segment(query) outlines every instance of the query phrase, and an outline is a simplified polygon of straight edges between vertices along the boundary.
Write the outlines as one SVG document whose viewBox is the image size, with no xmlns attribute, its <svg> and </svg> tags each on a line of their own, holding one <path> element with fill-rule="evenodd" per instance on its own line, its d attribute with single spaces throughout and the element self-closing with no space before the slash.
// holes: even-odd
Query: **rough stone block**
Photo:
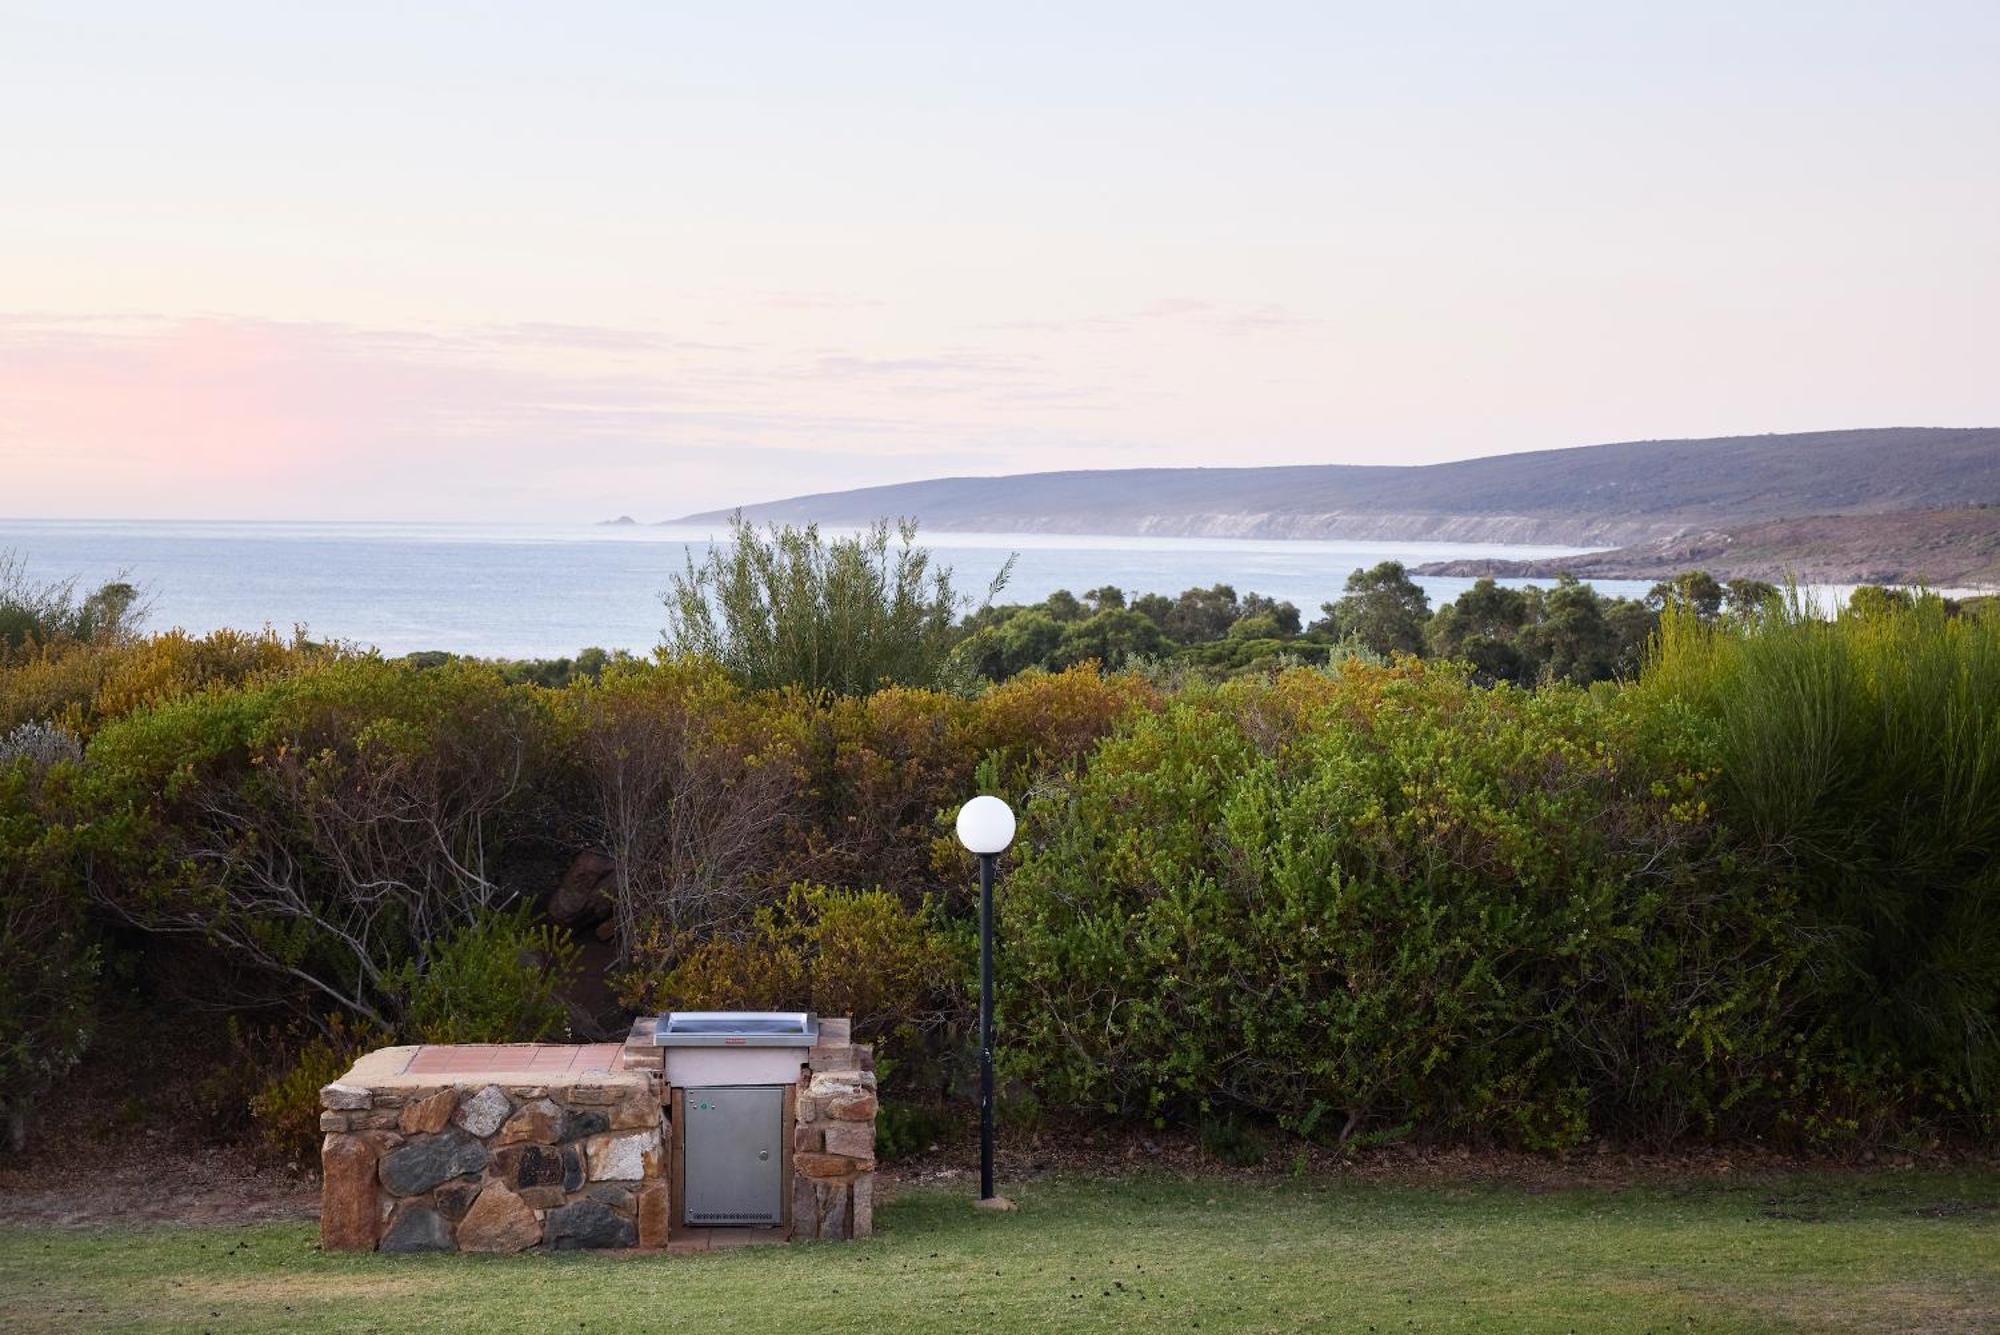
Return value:
<svg viewBox="0 0 2000 1335">
<path fill-rule="evenodd" d="M 566 1102 L 576 1105 L 606 1105 L 616 1102 L 622 1095 L 624 1087 L 619 1085 L 608 1085 L 600 1083 L 581 1083 L 568 1088 L 565 1096 Z"/>
<path fill-rule="evenodd" d="M 484 1145 L 457 1130 L 418 1138 L 381 1158 L 379 1174 L 383 1186 L 396 1196 L 413 1196 L 429 1191 L 452 1178 L 477 1173 L 487 1165 L 488 1151 Z"/>
<path fill-rule="evenodd" d="M 353 1117 L 350 1113 L 328 1111 L 320 1114 L 319 1127 L 322 1132 L 330 1134 L 343 1133 L 357 1129 L 354 1125 Z"/>
<path fill-rule="evenodd" d="M 544 1237 L 549 1246 L 557 1250 L 630 1247 L 636 1245 L 638 1233 L 635 1223 L 596 1201 L 582 1200 L 548 1211 L 544 1227 Z"/>
<path fill-rule="evenodd" d="M 818 1125 L 802 1123 L 794 1127 L 793 1148 L 795 1152 L 818 1152 L 824 1149 L 823 1129 Z"/>
<path fill-rule="evenodd" d="M 825 1148 L 828 1153 L 846 1156 L 872 1165 L 875 1154 L 875 1130 L 872 1122 L 839 1122 L 827 1124 L 825 1128 Z"/>
<path fill-rule="evenodd" d="M 831 1119 L 846 1121 L 873 1121 L 878 1109 L 878 1102 L 874 1093 L 863 1090 L 837 1095 L 827 1100 L 825 1109 Z"/>
<path fill-rule="evenodd" d="M 629 1215 L 634 1212 L 635 1192 L 633 1188 L 622 1183 L 604 1182 L 590 1185 L 586 1191 L 587 1198 L 598 1202 L 620 1213 Z"/>
<path fill-rule="evenodd" d="M 841 1181 L 848 1180 L 863 1167 L 854 1160 L 838 1153 L 794 1153 L 793 1160 L 795 1171 L 808 1178 Z"/>
<path fill-rule="evenodd" d="M 801 1094 L 795 1100 L 795 1117 L 798 1122 L 809 1123 L 819 1120 L 822 1109 L 821 1101 L 808 1094 Z"/>
<path fill-rule="evenodd" d="M 481 1138 L 493 1135 L 512 1113 L 512 1103 L 505 1092 L 496 1085 L 488 1085 L 459 1106 L 452 1119 L 470 1135 Z"/>
<path fill-rule="evenodd" d="M 427 1206 L 411 1204 L 400 1209 L 381 1242 L 380 1249 L 385 1252 L 427 1252 L 456 1250 L 452 1227 L 437 1211 Z"/>
<path fill-rule="evenodd" d="M 339 1111 L 366 1110 L 371 1106 L 372 1091 L 364 1087 L 340 1082 L 336 1082 L 322 1087 L 320 1093 L 322 1109 Z"/>
<path fill-rule="evenodd" d="M 641 1132 L 609 1133 L 589 1138 L 584 1144 L 588 1165 L 588 1176 L 593 1181 L 622 1180 L 640 1180 L 647 1175 L 647 1154 L 658 1147 L 659 1137 L 656 1129 Z"/>
<path fill-rule="evenodd" d="M 815 1073 L 850 1071 L 858 1071 L 862 1069 L 859 1049 L 849 1045 L 817 1047 L 810 1050 L 809 1064 Z"/>
<path fill-rule="evenodd" d="M 816 1098 L 829 1099 L 873 1091 L 877 1084 L 872 1073 L 856 1069 L 816 1072 L 809 1086 L 809 1093 Z"/>
<path fill-rule="evenodd" d="M 817 1237 L 827 1240 L 846 1240 L 849 1236 L 849 1186 L 843 1183 L 820 1183 L 816 1187 L 818 1226 Z"/>
<path fill-rule="evenodd" d="M 657 1097 L 648 1089 L 627 1090 L 622 1097 L 608 1106 L 609 1130 L 634 1130 L 657 1126 L 661 1119 L 661 1108 Z"/>
<path fill-rule="evenodd" d="M 819 1021 L 818 1045 L 830 1047 L 852 1045 L 852 1017 L 842 1017 L 834 1018 L 822 1017 Z"/>
<path fill-rule="evenodd" d="M 377 1204 L 376 1166 L 377 1156 L 373 1147 L 353 1135 L 337 1134 L 326 1136 L 322 1148 L 323 1189 L 321 1211 L 321 1247 L 327 1251 L 370 1250 L 376 1246 L 380 1221 Z"/>
<path fill-rule="evenodd" d="M 792 1216 L 791 1237 L 796 1238 L 812 1239 L 818 1237 L 817 1190 L 813 1180 L 804 1176 L 795 1175 L 792 1184 Z"/>
<path fill-rule="evenodd" d="M 493 1153 L 494 1176 L 514 1190 L 538 1187 L 556 1187 L 568 1191 L 579 1189 L 584 1181 L 583 1157 L 576 1147 L 560 1148 L 529 1144 L 503 1147 Z"/>
<path fill-rule="evenodd" d="M 435 1134 L 443 1131 L 449 1124 L 458 1103 L 458 1091 L 454 1088 L 446 1088 L 420 1099 L 414 1099 L 403 1105 L 398 1125 L 405 1134 Z"/>
<path fill-rule="evenodd" d="M 650 1182 L 640 1188 L 635 1203 L 638 1243 L 642 1247 L 665 1247 L 669 1239 L 671 1228 L 671 1193 L 665 1182 Z"/>
<path fill-rule="evenodd" d="M 448 1219 L 455 1223 L 462 1220 L 482 1190 L 482 1184 L 477 1181 L 460 1179 L 440 1185 L 432 1194 L 432 1202 L 435 1208 Z"/>
<path fill-rule="evenodd" d="M 375 1130 L 357 1131 L 357 1136 L 371 1145 L 379 1156 L 386 1155 L 403 1146 L 406 1138 L 394 1131 Z"/>
<path fill-rule="evenodd" d="M 539 1244 L 544 1229 L 532 1208 L 513 1192 L 496 1182 L 481 1192 L 457 1228 L 456 1237 L 459 1249 L 467 1252 L 512 1253 Z"/>
<path fill-rule="evenodd" d="M 610 1129 L 609 1117 L 605 1112 L 595 1109 L 586 1110 L 566 1109 L 560 1131 L 560 1139 L 565 1142 L 600 1134 Z"/>
<path fill-rule="evenodd" d="M 568 1201 L 568 1192 L 560 1185 L 545 1185 L 521 1188 L 517 1193 L 523 1201 L 538 1211 L 545 1211 L 559 1207 Z"/>
<path fill-rule="evenodd" d="M 526 1143 L 551 1144 L 561 1139 L 564 1111 L 548 1098 L 541 1098 L 524 1104 L 512 1114 L 497 1134 L 496 1143 L 502 1146 Z"/>
<path fill-rule="evenodd" d="M 856 1240 L 872 1236 L 872 1214 L 874 1175 L 870 1173 L 860 1176 L 850 1187 L 851 1199 L 850 1236 Z"/>
</svg>

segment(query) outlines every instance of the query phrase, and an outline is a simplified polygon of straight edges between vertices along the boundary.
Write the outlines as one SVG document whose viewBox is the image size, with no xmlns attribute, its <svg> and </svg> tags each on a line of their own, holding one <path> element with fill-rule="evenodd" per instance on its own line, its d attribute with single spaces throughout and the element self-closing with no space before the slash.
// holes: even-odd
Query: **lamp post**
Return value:
<svg viewBox="0 0 2000 1335">
<path fill-rule="evenodd" d="M 980 1084 L 981 1161 L 980 1203 L 1009 1207 L 994 1191 L 994 1108 L 993 1033 L 994 985 L 993 948 L 993 886 L 997 856 L 1011 844 L 1016 825 L 1012 811 L 1000 798 L 982 794 L 965 803 L 957 817 L 956 832 L 961 844 L 980 858 L 980 1037 L 981 1059 Z"/>
</svg>

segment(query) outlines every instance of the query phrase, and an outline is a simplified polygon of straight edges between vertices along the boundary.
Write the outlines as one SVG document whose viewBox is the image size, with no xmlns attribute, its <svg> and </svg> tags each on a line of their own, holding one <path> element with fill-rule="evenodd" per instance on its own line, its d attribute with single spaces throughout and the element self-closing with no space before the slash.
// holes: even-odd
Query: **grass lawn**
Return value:
<svg viewBox="0 0 2000 1335">
<path fill-rule="evenodd" d="M 1935 1330 L 2000 1328 L 2000 1173 L 1907 1171 L 1615 1190 L 1384 1186 L 1325 1180 L 1271 1183 L 1044 1180 L 1017 1189 L 1018 1214 L 978 1213 L 961 1196 L 912 1190 L 878 1213 L 879 1236 L 862 1244 L 806 1244 L 676 1256 L 525 1255 L 520 1257 L 320 1255 L 308 1224 L 90 1232 L 0 1228 L 0 1330 L 160 1325 L 198 1329 L 659 1329 L 825 1331 L 1118 1329 L 1399 1331 L 1413 1328 L 1707 1330 L 1826 1328 Z"/>
</svg>

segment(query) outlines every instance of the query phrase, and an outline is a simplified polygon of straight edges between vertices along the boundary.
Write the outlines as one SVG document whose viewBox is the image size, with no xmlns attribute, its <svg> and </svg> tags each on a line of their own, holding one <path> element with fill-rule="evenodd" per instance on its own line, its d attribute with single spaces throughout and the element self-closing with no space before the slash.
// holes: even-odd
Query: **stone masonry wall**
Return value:
<svg viewBox="0 0 2000 1335">
<path fill-rule="evenodd" d="M 872 1234 L 877 1099 L 872 1046 L 853 1043 L 850 1019 L 821 1017 L 818 1041 L 802 1066 L 795 1091 L 795 1115 L 792 1129 L 791 1238 L 862 1239 Z M 635 1020 L 620 1062 L 625 1069 L 656 1074 L 663 1072 L 662 1049 L 655 1043 L 656 1016 Z"/>
<path fill-rule="evenodd" d="M 670 1222 L 661 1091 L 643 1072 L 600 1071 L 569 1081 L 400 1074 L 413 1048 L 389 1048 L 363 1058 L 347 1076 L 321 1090 L 323 1143 L 322 1246 L 329 1250 L 514 1252 L 537 1246 L 555 1248 L 665 1246 Z"/>
<path fill-rule="evenodd" d="M 341 1080 L 322 1088 L 322 1246 L 328 1250 L 515 1252 L 532 1248 L 664 1248 L 672 1236 L 671 1135 L 661 1049 L 653 1042 L 654 1020 L 639 1019 L 623 1047 L 572 1048 L 532 1045 L 384 1049 L 366 1055 Z M 792 1092 L 790 1237 L 846 1240 L 872 1234 L 877 1094 L 871 1047 L 852 1043 L 848 1019 L 821 1019 L 818 1043 L 809 1052 Z M 572 1071 L 586 1057 L 596 1065 Z"/>
</svg>

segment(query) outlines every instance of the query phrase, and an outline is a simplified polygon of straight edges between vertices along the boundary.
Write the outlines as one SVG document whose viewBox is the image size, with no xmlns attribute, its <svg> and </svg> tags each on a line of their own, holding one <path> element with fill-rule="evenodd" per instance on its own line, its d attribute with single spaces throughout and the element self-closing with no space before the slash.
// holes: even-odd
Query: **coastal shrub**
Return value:
<svg viewBox="0 0 2000 1335">
<path fill-rule="evenodd" d="M 421 970 L 415 960 L 406 960 L 389 984 L 400 995 L 403 1033 L 409 1040 L 427 1043 L 533 1042 L 566 1038 L 570 1021 L 562 997 L 576 979 L 580 951 L 564 928 L 531 920 L 531 905 L 524 902 L 510 910 L 489 912 L 458 928 L 430 952 Z"/>
<path fill-rule="evenodd" d="M 87 831 L 79 831 L 73 739 L 43 728 L 26 737 L 19 728 L 0 743 L 0 1118 L 4 1118 L 6 1147 L 17 1154 L 26 1147 L 35 1105 L 82 1057 L 92 1033 L 98 954 L 85 913 L 82 852 Z"/>
<path fill-rule="evenodd" d="M 1752 1092 L 1744 1062 L 1770 1057 L 1783 1028 L 1757 997 L 1786 979 L 1751 897 L 1727 883 L 1703 802 L 1704 775 L 1619 745 L 1638 732 L 1620 711 L 1579 690 L 1478 689 L 1463 672 L 1408 661 L 1190 691 L 1101 746 L 1083 775 L 1030 804 L 1026 844 L 1003 893 L 1013 969 L 1005 1018 L 1014 1068 L 1054 1105 L 1166 1121 L 1248 1110 L 1343 1141 L 1370 1128 L 1414 1123 L 1428 1131 L 1542 1147 L 1574 1143 L 1596 1125 L 1633 1131 L 1642 1112 L 1683 1125 L 1717 1119 Z M 1712 1032 L 1689 1032 L 1697 1012 Z"/>
<path fill-rule="evenodd" d="M 1829 620 L 1793 595 L 1790 603 L 1743 632 L 1669 612 L 1638 697 L 1651 709 L 1683 711 L 1702 730 L 1721 774 L 1717 795 L 1726 819 L 1749 837 L 1781 893 L 1794 898 L 1809 966 L 1795 981 L 1796 1005 L 1831 1028 L 1827 1097 L 1834 1103 L 1905 1094 L 1960 1122 L 1993 1119 L 2000 1088 L 2000 738 L 2000 622 L 1952 615 L 1939 598 L 1877 599 Z"/>
<path fill-rule="evenodd" d="M 783 870 L 796 816 L 809 728 L 809 704 L 796 692 L 746 692 L 714 664 L 697 659 L 609 666 L 599 680 L 575 682 L 556 699 L 555 709 L 572 792 L 570 829 L 578 845 L 597 849 L 613 861 L 610 887 L 620 958 L 630 960 L 641 939 L 657 936 L 676 938 L 734 928 L 784 887 Z"/>
<path fill-rule="evenodd" d="M 939 928 L 929 904 L 907 908 L 886 890 L 850 891 L 803 884 L 794 886 L 782 902 L 760 908 L 743 934 L 701 940 L 689 947 L 661 935 L 647 938 L 620 986 L 621 1001 L 636 1012 L 686 1009 L 790 1009 L 806 1003 L 822 1014 L 852 1016 L 857 1037 L 904 1045 L 962 1020 L 967 1010 L 966 955 L 957 938 Z"/>
<path fill-rule="evenodd" d="M 666 600 L 669 622 L 664 646 L 676 657 L 702 658 L 719 664 L 740 683 L 755 688 L 794 686 L 813 692 L 858 693 L 886 685 L 941 685 L 950 678 L 962 599 L 952 584 L 950 568 L 934 565 L 927 550 L 915 544 L 916 524 L 878 522 L 863 534 L 827 539 L 815 527 L 772 526 L 763 534 L 739 515 L 732 520 L 730 542 L 713 545 L 699 564 L 690 553 L 685 573 L 675 576 Z M 1005 582 L 1005 568 L 988 591 L 989 598 Z"/>
<path fill-rule="evenodd" d="M 428 671 L 359 657 L 321 662 L 269 683 L 197 693 L 137 711 L 99 731 L 88 754 L 103 821 L 124 821 L 114 859 L 95 870 L 103 897 L 121 915 L 147 929 L 195 936 L 227 952 L 234 964 L 263 971 L 277 996 L 311 995 L 392 1032 L 401 1026 L 399 973 L 412 963 L 422 973 L 434 949 L 461 927 L 518 897 L 495 877 L 495 862 L 528 818 L 526 796 L 543 761 L 545 710 L 531 688 L 509 687 L 488 668 L 463 663 Z"/>
<path fill-rule="evenodd" d="M 315 1161 L 320 1141 L 320 1089 L 338 1079 L 361 1055 L 394 1041 L 391 1035 L 365 1021 L 351 1021 L 336 1012 L 327 1018 L 322 1028 L 299 1041 L 292 1030 L 294 1046 L 280 1043 L 278 1049 L 293 1053 L 264 1082 L 249 1102 L 249 1110 L 261 1141 L 268 1150 L 289 1159 L 306 1162 Z M 237 1043 L 238 1053 L 245 1051 L 245 1043 Z"/>
<path fill-rule="evenodd" d="M 109 581 L 87 593 L 80 593 L 76 579 L 43 580 L 30 576 L 24 559 L 12 551 L 0 551 L 0 661 L 25 650 L 65 643 L 108 643 L 131 636 L 145 609 L 138 588 L 122 579 Z"/>
</svg>

